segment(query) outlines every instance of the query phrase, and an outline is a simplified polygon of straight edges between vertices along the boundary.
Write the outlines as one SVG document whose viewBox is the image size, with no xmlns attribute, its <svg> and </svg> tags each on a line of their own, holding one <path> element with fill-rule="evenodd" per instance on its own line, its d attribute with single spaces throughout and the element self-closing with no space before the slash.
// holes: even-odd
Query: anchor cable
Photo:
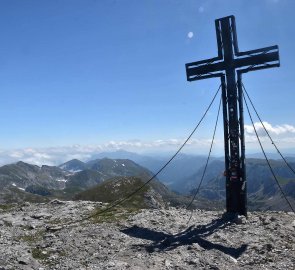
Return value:
<svg viewBox="0 0 295 270">
<path fill-rule="evenodd" d="M 249 116 L 257 138 L 261 149 L 266 160 L 270 170 L 279 188 L 281 193 L 291 209 L 295 214 L 295 211 L 287 197 L 284 192 L 273 170 L 268 159 L 261 142 L 259 137 L 255 126 L 254 123 L 252 116 L 249 109 L 247 101 L 244 95 L 243 94 L 243 99 L 244 99 Z"/>
<path fill-rule="evenodd" d="M 212 150 L 215 137 L 218 123 L 220 112 L 222 100 L 220 97 L 220 99 L 217 116 L 216 120 L 213 134 L 209 151 L 205 166 L 204 168 L 200 182 L 192 199 L 188 205 L 187 205 L 186 209 L 188 209 L 192 204 L 196 197 L 199 192 L 201 186 L 205 176 L 210 158 Z M 193 210 L 191 210 L 190 218 L 189 219 L 187 223 L 187 225 L 188 227 L 191 220 L 193 214 Z"/>
<path fill-rule="evenodd" d="M 220 90 L 222 85 L 220 85 L 209 105 L 205 111 L 201 118 L 195 127 L 184 142 L 182 144 L 175 153 L 157 172 L 144 183 L 132 192 L 128 194 L 123 198 L 117 201 L 116 201 L 106 208 L 98 212 L 81 219 L 82 220 L 65 223 L 67 224 L 65 225 L 70 225 L 79 222 L 87 220 L 96 216 L 98 216 L 104 213 L 109 211 L 117 206 L 121 205 L 121 204 L 129 199 L 141 190 L 154 179 L 164 170 L 179 153 L 184 147 L 188 141 L 189 141 L 200 125 L 204 119 L 215 100 L 217 95 L 218 94 Z"/>
<path fill-rule="evenodd" d="M 255 112 L 260 122 L 264 129 L 272 144 L 274 146 L 278 153 L 281 157 L 289 169 L 295 174 L 295 171 L 282 154 L 276 145 L 265 126 L 256 109 L 246 89 L 243 83 L 242 82 L 242 86 Z"/>
</svg>

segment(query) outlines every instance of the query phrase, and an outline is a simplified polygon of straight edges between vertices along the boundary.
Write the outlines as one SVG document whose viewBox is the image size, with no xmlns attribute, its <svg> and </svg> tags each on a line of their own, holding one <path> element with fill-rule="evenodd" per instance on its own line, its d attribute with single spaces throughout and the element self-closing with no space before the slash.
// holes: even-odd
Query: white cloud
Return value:
<svg viewBox="0 0 295 270">
<path fill-rule="evenodd" d="M 281 150 L 286 153 L 292 153 L 295 148 L 295 126 L 287 124 L 277 125 L 273 125 L 267 122 L 263 122 L 264 125 L 271 137 L 277 147 Z M 245 125 L 245 135 L 246 149 L 255 149 L 260 151 L 260 147 L 253 127 L 252 125 Z M 276 151 L 270 140 L 267 135 L 261 123 L 257 121 L 254 125 L 257 132 L 260 140 L 263 145 L 264 149 L 268 151 Z"/>
<path fill-rule="evenodd" d="M 96 154 L 107 151 L 114 151 L 122 149 L 128 151 L 141 153 L 146 152 L 176 152 L 186 138 L 172 138 L 170 139 L 162 139 L 146 141 L 134 140 L 109 141 L 98 145 L 77 145 L 42 148 L 34 148 L 14 149 L 8 150 L 0 149 L 0 165 L 17 162 L 17 161 L 21 160 L 28 163 L 39 165 L 58 165 L 72 159 L 78 159 L 84 161 L 89 160 Z M 290 148 L 295 148 L 295 126 L 287 124 L 277 125 L 273 125 L 267 122 L 263 122 L 268 131 L 279 148 L 284 148 L 288 152 Z M 192 152 L 196 154 L 207 154 L 211 143 L 211 138 L 192 138 L 187 144 L 183 151 Z M 256 136 L 253 127 L 250 125 L 245 125 L 245 133 L 246 149 L 259 149 Z M 255 127 L 266 149 L 273 149 L 273 148 L 261 124 L 262 123 L 255 123 Z M 213 154 L 223 155 L 223 139 L 221 133 L 220 136 L 215 139 L 213 150 Z"/>
<path fill-rule="evenodd" d="M 279 125 L 274 126 L 267 122 L 263 122 L 263 125 L 259 122 L 255 122 L 257 123 L 254 123 L 255 128 L 259 136 L 263 136 L 261 137 L 267 136 L 266 131 L 265 133 L 264 127 L 265 127 L 268 132 L 271 136 L 279 136 L 277 135 L 284 136 L 293 136 L 295 133 L 295 127 L 287 124 Z M 246 135 L 255 135 L 255 133 L 254 129 L 252 125 L 245 125 L 245 131 Z"/>
<path fill-rule="evenodd" d="M 21 160 L 25 162 L 37 165 L 58 165 L 72 159 L 78 159 L 84 161 L 91 159 L 93 155 L 106 151 L 114 151 L 124 149 L 122 150 L 137 152 L 143 152 L 176 151 L 181 146 L 185 139 L 161 139 L 163 140 L 143 141 L 138 140 L 120 141 L 110 141 L 100 145 L 79 145 L 55 147 L 43 148 L 30 148 L 7 150 L 0 150 L 0 165 L 17 162 Z M 187 144 L 187 150 L 197 149 L 197 153 L 204 153 L 208 151 L 211 141 L 210 139 L 191 139 Z M 219 141 L 216 141 L 216 145 L 218 145 Z"/>
<path fill-rule="evenodd" d="M 188 32 L 187 36 L 189 39 L 193 38 L 194 34 L 194 33 L 190 31 L 191 32 Z"/>
</svg>

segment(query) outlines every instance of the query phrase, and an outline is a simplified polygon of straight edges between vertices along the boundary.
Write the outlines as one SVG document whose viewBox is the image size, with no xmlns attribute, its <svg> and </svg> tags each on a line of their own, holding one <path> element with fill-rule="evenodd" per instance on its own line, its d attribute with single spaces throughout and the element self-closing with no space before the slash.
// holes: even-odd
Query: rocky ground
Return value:
<svg viewBox="0 0 295 270">
<path fill-rule="evenodd" d="M 113 211 L 90 219 L 80 220 L 105 206 L 100 203 L 86 202 L 63 202 L 55 200 L 49 203 L 14 205 L 9 207 L 2 206 L 0 212 L 0 269 L 109 269 L 258 269 L 295 269 L 295 217 L 294 213 L 274 212 L 255 212 L 249 213 L 248 219 L 236 218 L 234 222 L 222 217 L 221 212 L 213 212 L 194 210 L 189 228 L 187 224 L 191 212 L 184 209 L 171 208 L 167 209 L 148 209 L 130 213 L 121 210 Z"/>
</svg>

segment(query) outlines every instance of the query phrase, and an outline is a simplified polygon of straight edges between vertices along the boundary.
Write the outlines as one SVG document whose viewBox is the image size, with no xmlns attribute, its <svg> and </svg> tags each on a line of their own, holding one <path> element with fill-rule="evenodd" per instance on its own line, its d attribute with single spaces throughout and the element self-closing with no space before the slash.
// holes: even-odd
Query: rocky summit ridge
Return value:
<svg viewBox="0 0 295 270">
<path fill-rule="evenodd" d="M 10 270 L 15 269 L 89 269 L 197 269 L 294 269 L 295 255 L 295 213 L 279 212 L 250 212 L 248 218 L 237 218 L 233 220 L 226 219 L 221 212 L 214 211 L 194 210 L 189 225 L 188 222 L 191 212 L 182 208 L 169 207 L 157 209 L 143 209 L 135 211 L 131 209 L 117 208 L 99 215 L 95 215 L 91 218 L 85 218 L 104 209 L 108 205 L 99 202 L 77 201 L 64 201 L 54 200 L 47 203 L 32 204 L 27 203 L 2 206 L 0 213 L 0 269 Z"/>
</svg>

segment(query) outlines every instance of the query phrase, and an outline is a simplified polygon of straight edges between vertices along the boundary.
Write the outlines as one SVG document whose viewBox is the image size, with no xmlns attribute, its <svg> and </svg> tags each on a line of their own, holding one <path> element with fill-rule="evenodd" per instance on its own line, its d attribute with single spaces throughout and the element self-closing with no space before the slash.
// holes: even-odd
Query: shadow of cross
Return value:
<svg viewBox="0 0 295 270">
<path fill-rule="evenodd" d="M 151 244 L 146 244 L 134 245 L 134 247 L 141 247 L 146 249 L 148 253 L 166 251 L 172 250 L 180 246 L 191 245 L 196 243 L 204 249 L 207 250 L 215 249 L 220 251 L 237 259 L 247 248 L 247 244 L 242 244 L 239 248 L 232 247 L 228 247 L 220 243 L 214 243 L 204 238 L 210 235 L 219 230 L 221 230 L 228 226 L 232 224 L 228 219 L 221 218 L 213 220 L 210 224 L 204 225 L 199 225 L 196 227 L 191 226 L 184 231 L 177 234 L 172 234 L 161 232 L 147 228 L 141 227 L 135 225 L 129 228 L 122 229 L 121 232 L 132 237 L 153 241 Z"/>
</svg>

